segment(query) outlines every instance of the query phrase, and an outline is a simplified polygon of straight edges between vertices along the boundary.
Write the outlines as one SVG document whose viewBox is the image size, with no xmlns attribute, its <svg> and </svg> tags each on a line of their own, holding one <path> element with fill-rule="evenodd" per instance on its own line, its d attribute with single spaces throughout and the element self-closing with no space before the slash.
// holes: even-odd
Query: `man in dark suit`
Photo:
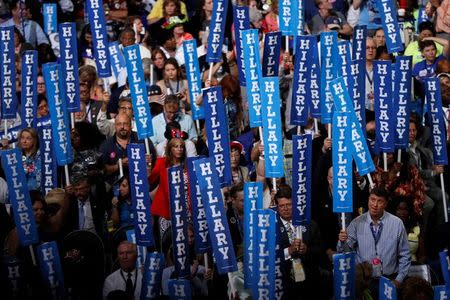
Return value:
<svg viewBox="0 0 450 300">
<path fill-rule="evenodd" d="M 101 108 L 103 103 L 102 101 L 98 101 L 91 99 L 91 88 L 90 84 L 85 82 L 81 82 L 80 85 L 80 100 L 85 106 L 85 111 L 86 113 L 85 120 L 92 124 L 96 125 L 97 119 L 97 115 L 99 112 Z"/>
<path fill-rule="evenodd" d="M 103 189 L 91 185 L 87 176 L 81 176 L 73 179 L 73 185 L 71 189 L 71 198 L 69 206 L 68 219 L 66 225 L 66 232 L 68 233 L 75 230 L 87 230 L 97 234 L 102 238 L 103 238 L 106 231 L 105 226 L 106 222 L 105 215 L 106 210 L 104 200 L 107 198 Z"/>
<path fill-rule="evenodd" d="M 283 279 L 286 299 L 296 298 L 297 299 L 311 299 L 320 295 L 320 291 L 315 291 L 311 288 L 315 286 L 323 285 L 320 278 L 319 261 L 324 254 L 319 228 L 315 222 L 312 222 L 306 226 L 299 226 L 302 233 L 302 240 L 296 236 L 296 228 L 292 224 L 292 191 L 289 185 L 280 185 L 274 198 L 277 208 L 277 234 L 277 242 L 283 253 L 285 261 L 282 269 L 284 280 Z"/>
</svg>

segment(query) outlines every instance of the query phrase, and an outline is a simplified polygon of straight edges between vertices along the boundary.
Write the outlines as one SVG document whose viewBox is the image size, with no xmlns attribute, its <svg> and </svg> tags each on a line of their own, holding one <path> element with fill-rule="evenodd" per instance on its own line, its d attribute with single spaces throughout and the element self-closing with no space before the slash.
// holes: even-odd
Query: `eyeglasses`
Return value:
<svg viewBox="0 0 450 300">
<path fill-rule="evenodd" d="M 375 50 L 378 48 L 374 46 L 368 46 L 367 45 L 366 50 L 373 49 L 371 50 Z"/>
<path fill-rule="evenodd" d="M 131 111 L 132 109 L 132 107 L 119 107 L 119 110 L 123 111 L 127 111 L 127 110 Z"/>
<path fill-rule="evenodd" d="M 278 208 L 283 209 L 288 209 L 292 207 L 292 204 L 284 204 L 282 205 L 278 205 Z"/>
</svg>

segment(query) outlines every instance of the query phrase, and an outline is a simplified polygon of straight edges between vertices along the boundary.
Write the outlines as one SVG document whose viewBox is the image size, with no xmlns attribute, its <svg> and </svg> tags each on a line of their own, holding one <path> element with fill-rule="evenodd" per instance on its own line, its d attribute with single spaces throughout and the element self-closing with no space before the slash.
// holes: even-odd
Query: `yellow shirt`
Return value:
<svg viewBox="0 0 450 300">
<path fill-rule="evenodd" d="M 163 4 L 164 0 L 157 0 L 157 1 L 154 5 L 150 13 L 147 17 L 148 22 L 149 21 L 152 19 L 159 19 L 164 17 L 163 10 Z M 180 1 L 181 7 L 180 5 L 181 10 L 181 14 L 185 15 L 186 17 L 188 16 L 186 6 L 184 2 Z"/>
</svg>

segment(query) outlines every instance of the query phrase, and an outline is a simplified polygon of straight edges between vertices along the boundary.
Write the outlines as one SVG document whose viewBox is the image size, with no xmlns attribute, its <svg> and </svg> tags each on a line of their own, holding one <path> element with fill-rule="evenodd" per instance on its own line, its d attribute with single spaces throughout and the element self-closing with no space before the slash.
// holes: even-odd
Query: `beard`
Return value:
<svg viewBox="0 0 450 300">
<path fill-rule="evenodd" d="M 129 135 L 130 137 L 130 132 L 129 132 L 126 130 L 123 129 L 118 132 L 118 137 L 122 139 L 128 139 Z"/>
</svg>

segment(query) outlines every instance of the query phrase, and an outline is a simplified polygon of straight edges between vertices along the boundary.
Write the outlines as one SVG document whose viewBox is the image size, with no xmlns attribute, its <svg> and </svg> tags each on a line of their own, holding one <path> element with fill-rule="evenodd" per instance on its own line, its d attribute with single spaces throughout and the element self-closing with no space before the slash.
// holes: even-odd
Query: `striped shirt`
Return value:
<svg viewBox="0 0 450 300">
<path fill-rule="evenodd" d="M 356 251 L 356 263 L 366 262 L 370 262 L 376 257 L 380 258 L 382 262 L 383 275 L 387 276 L 398 273 L 395 279 L 401 283 L 406 276 L 411 263 L 411 259 L 406 231 L 402 222 L 399 218 L 385 211 L 383 215 L 378 222 L 382 223 L 381 233 L 378 242 L 375 246 L 375 239 L 371 229 L 372 220 L 368 212 L 354 219 L 347 228 L 348 238 L 345 243 L 338 242 L 337 251 L 342 252 Z"/>
</svg>

